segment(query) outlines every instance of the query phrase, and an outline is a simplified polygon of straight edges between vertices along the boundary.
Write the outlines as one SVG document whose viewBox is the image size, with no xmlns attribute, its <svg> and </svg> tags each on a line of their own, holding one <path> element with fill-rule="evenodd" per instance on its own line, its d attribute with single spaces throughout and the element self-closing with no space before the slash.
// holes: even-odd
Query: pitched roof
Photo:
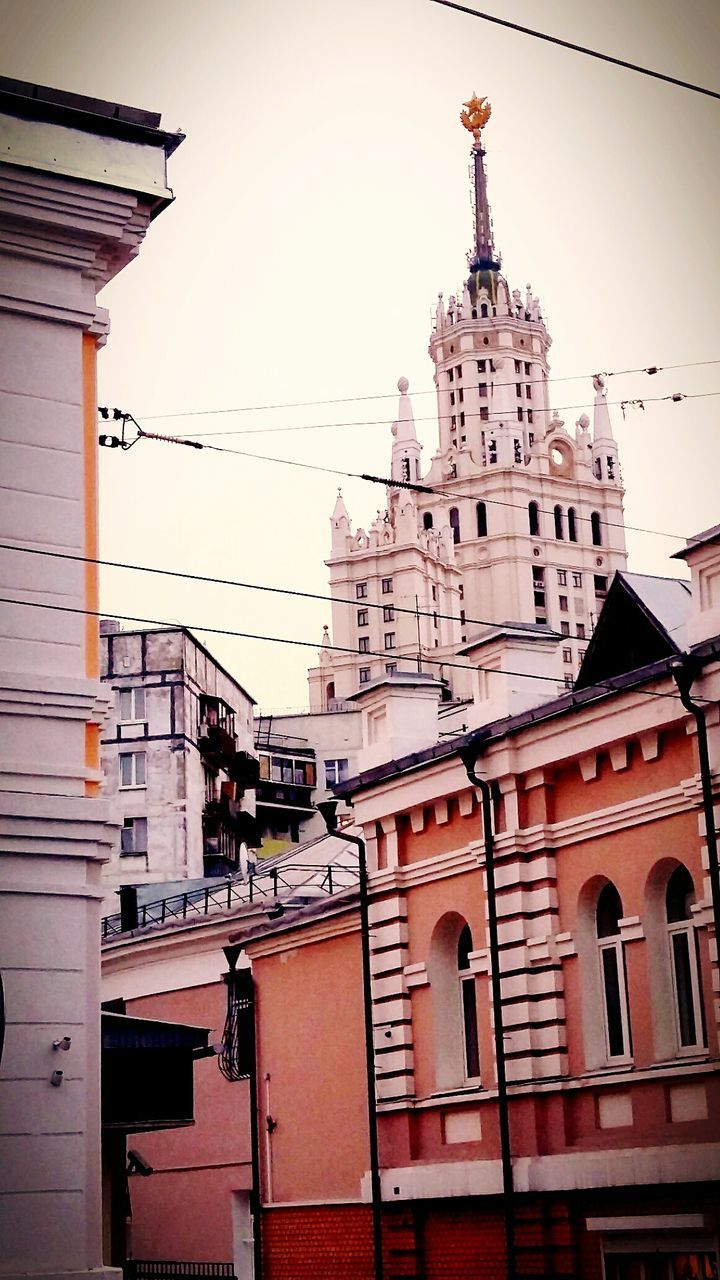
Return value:
<svg viewBox="0 0 720 1280">
<path fill-rule="evenodd" d="M 686 624 L 692 605 L 691 585 L 684 580 L 656 577 L 651 575 L 617 572 L 613 580 L 575 684 L 575 689 L 583 689 L 614 676 L 630 672 L 681 652 L 686 648 Z"/>
</svg>

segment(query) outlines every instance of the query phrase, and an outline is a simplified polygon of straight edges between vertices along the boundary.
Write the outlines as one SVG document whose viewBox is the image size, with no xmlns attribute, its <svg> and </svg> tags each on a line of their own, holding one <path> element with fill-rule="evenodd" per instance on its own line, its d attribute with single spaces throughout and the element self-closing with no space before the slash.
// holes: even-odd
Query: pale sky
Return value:
<svg viewBox="0 0 720 1280">
<path fill-rule="evenodd" d="M 431 310 L 441 289 L 447 298 L 462 281 L 471 232 L 468 171 L 470 138 L 457 121 L 460 105 L 474 91 L 491 99 L 494 115 L 486 131 L 489 190 L 496 235 L 510 287 L 539 293 L 552 337 L 552 377 L 587 376 L 553 384 L 554 403 L 570 428 L 592 401 L 591 373 L 720 359 L 720 279 L 718 241 L 720 103 L 416 0 L 0 0 L 0 74 L 163 112 L 163 127 L 188 134 L 168 167 L 176 202 L 152 225 L 138 258 L 100 297 L 111 314 L 111 335 L 99 362 L 100 402 L 130 410 L 147 428 L 184 434 L 268 428 L 267 433 L 210 438 L 233 447 L 345 469 L 387 474 L 395 398 L 286 410 L 155 420 L 151 415 L 394 393 L 399 375 L 407 376 L 427 466 L 436 443 L 432 366 L 427 353 Z M 276 464 L 143 442 L 126 454 L 101 450 L 101 556 L 308 591 L 326 592 L 330 513 L 340 483 L 355 527 L 368 524 L 385 499 L 382 488 Z M 189 624 L 267 711 L 306 706 L 305 670 L 317 653 L 309 649 L 213 636 L 201 624 L 319 643 L 330 604 L 117 571 L 102 572 L 103 610 Z M 687 535 L 720 521 L 720 396 L 612 414 L 626 483 L 626 523 Z M 720 6 L 711 0 L 485 0 L 476 7 L 718 90 Z M 609 400 L 720 390 L 719 365 L 610 378 Z M 629 532 L 630 569 L 683 575 L 669 555 L 681 542 Z M 286 432 L 276 428 L 369 421 L 381 423 Z"/>
</svg>

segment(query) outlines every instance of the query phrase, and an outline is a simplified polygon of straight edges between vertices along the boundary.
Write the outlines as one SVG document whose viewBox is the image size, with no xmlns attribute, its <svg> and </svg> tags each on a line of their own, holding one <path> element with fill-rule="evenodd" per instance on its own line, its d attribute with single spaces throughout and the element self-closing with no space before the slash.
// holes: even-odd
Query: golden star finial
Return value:
<svg viewBox="0 0 720 1280">
<path fill-rule="evenodd" d="M 486 97 L 478 98 L 474 91 L 472 97 L 464 105 L 465 109 L 460 114 L 460 120 L 464 127 L 473 134 L 475 141 L 479 140 L 482 128 L 486 125 L 491 115 L 491 105 Z"/>
</svg>

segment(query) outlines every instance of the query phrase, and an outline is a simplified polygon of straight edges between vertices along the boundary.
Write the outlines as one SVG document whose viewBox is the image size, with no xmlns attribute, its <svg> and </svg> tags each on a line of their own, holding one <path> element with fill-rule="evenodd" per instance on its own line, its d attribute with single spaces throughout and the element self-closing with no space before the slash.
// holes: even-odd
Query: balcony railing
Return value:
<svg viewBox="0 0 720 1280">
<path fill-rule="evenodd" d="M 219 767 L 223 767 L 228 763 L 233 762 L 237 753 L 237 744 L 234 736 L 219 725 L 201 721 L 198 730 L 198 748 L 205 759 Z"/>
<path fill-rule="evenodd" d="M 246 879 L 220 881 L 215 885 L 175 894 L 138 906 L 132 923 L 117 913 L 103 918 L 101 934 L 103 943 L 138 929 L 209 915 L 214 912 L 265 903 L 271 906 L 277 898 L 287 907 L 299 907 L 319 898 L 352 889 L 359 883 L 357 865 L 346 866 L 338 864 L 316 865 L 299 864 L 289 861 L 284 865 L 257 871 Z"/>
<path fill-rule="evenodd" d="M 314 788 L 310 785 L 304 784 L 261 779 L 257 785 L 256 794 L 256 802 L 258 806 L 278 806 L 286 809 L 290 808 L 305 812 L 313 812 L 314 808 L 311 799 Z"/>
</svg>

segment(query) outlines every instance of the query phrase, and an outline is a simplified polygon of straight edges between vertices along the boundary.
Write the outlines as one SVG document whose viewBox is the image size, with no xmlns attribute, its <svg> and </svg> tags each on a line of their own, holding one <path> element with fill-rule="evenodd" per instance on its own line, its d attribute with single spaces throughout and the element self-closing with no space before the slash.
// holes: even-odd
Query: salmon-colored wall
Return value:
<svg viewBox="0 0 720 1280">
<path fill-rule="evenodd" d="M 658 758 L 645 762 L 637 740 L 629 743 L 629 767 L 615 772 L 607 752 L 599 752 L 597 777 L 587 782 L 583 780 L 577 759 L 558 766 L 554 772 L 553 805 L 547 820 L 557 822 L 586 813 L 616 805 L 621 802 L 668 789 L 676 785 L 682 779 L 694 775 L 697 769 L 693 753 L 693 742 L 682 725 L 663 731 L 660 735 Z"/>
<path fill-rule="evenodd" d="M 273 1201 L 360 1199 L 360 1182 L 369 1165 L 360 934 L 358 930 L 267 956 L 254 956 L 253 963 L 260 1032 L 258 1043 L 258 1078 L 264 1202 Z M 269 1112 L 277 1126 L 270 1137 L 271 1167 L 267 1167 L 265 1138 L 269 1096 Z"/>
<path fill-rule="evenodd" d="M 398 821 L 398 856 L 400 864 L 416 862 L 463 847 L 469 843 L 481 839 L 482 825 L 477 806 L 471 814 L 463 817 L 458 811 L 456 798 L 450 797 L 448 801 L 448 822 L 437 824 L 433 805 L 427 806 L 424 811 L 424 826 L 421 832 L 413 833 L 408 815 L 402 815 Z"/>
<path fill-rule="evenodd" d="M 133 1215 L 131 1237 L 133 1256 L 140 1258 L 200 1261 L 230 1261 L 233 1257 L 232 1218 L 232 1190 L 249 1190 L 251 1182 L 248 1082 L 227 1082 L 219 1071 L 217 1057 L 198 1059 L 194 1065 L 194 1125 L 185 1128 L 129 1135 L 128 1147 L 136 1147 L 155 1169 L 150 1177 L 132 1176 L 129 1181 Z M 220 1042 L 225 1019 L 226 989 L 221 982 L 127 1001 L 127 1012 L 132 1015 L 186 1023 L 211 1029 L 209 1043 Z"/>
</svg>

